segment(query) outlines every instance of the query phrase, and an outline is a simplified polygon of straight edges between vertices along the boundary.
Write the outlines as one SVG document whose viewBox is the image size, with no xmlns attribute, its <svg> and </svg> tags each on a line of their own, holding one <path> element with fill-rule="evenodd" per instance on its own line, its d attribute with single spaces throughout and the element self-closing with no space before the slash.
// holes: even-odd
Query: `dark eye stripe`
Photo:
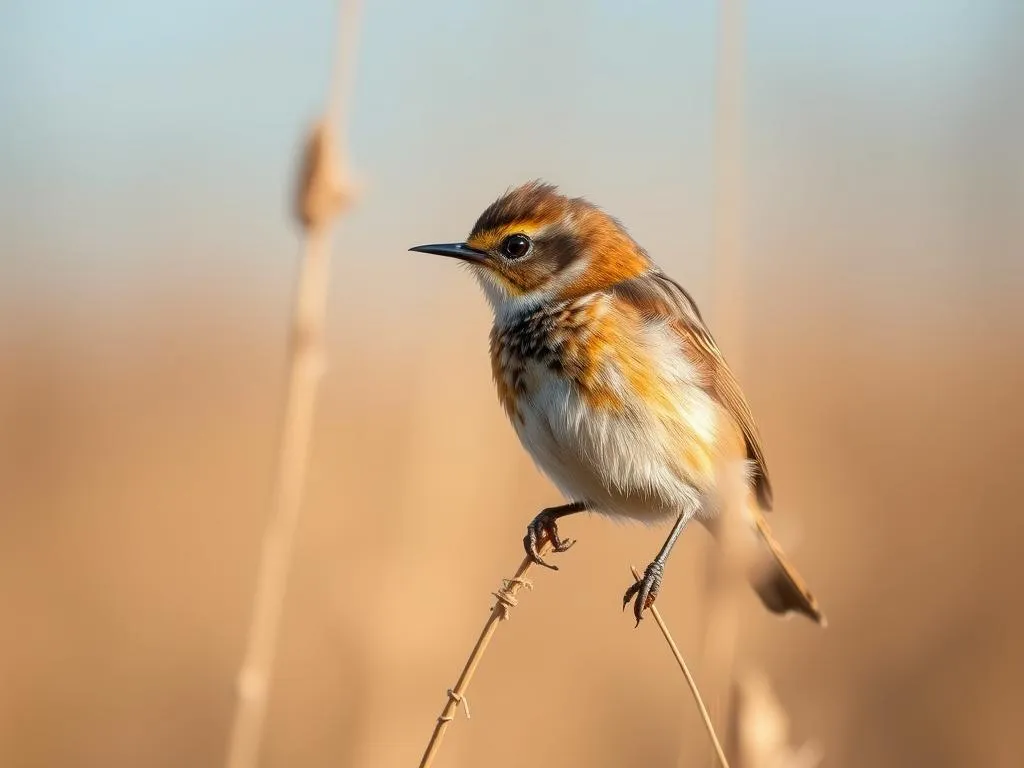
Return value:
<svg viewBox="0 0 1024 768">
<path fill-rule="evenodd" d="M 556 268 L 560 270 L 572 262 L 582 250 L 582 244 L 579 237 L 567 230 L 560 229 L 544 237 L 542 243 L 544 253 L 553 260 Z"/>
</svg>

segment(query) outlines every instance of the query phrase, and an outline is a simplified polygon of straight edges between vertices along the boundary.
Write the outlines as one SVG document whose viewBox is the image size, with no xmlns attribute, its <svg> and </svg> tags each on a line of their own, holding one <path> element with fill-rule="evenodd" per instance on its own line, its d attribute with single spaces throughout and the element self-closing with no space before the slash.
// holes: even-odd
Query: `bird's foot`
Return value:
<svg viewBox="0 0 1024 768">
<path fill-rule="evenodd" d="M 630 600 L 635 597 L 633 612 L 636 619 L 637 628 L 642 618 L 643 611 L 651 607 L 655 601 L 660 588 L 664 572 L 664 565 L 655 560 L 646 569 L 642 578 L 634 583 L 626 590 L 623 600 L 623 611 Z"/>
<path fill-rule="evenodd" d="M 576 542 L 572 539 L 561 539 L 558 532 L 556 518 L 551 509 L 545 509 L 534 518 L 528 526 L 526 535 L 523 540 L 526 552 L 533 562 L 553 570 L 558 570 L 557 566 L 549 564 L 541 557 L 540 550 L 541 542 L 545 537 L 551 542 L 553 552 L 560 553 L 566 551 Z"/>
</svg>

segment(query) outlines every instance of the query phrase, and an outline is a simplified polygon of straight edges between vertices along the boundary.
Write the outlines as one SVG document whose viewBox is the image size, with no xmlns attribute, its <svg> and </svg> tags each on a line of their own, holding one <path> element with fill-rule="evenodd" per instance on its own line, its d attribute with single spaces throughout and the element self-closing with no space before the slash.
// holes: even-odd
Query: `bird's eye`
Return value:
<svg viewBox="0 0 1024 768">
<path fill-rule="evenodd" d="M 513 234 L 504 240 L 502 247 L 502 252 L 508 259 L 518 259 L 527 255 L 531 249 L 532 243 L 528 237 L 522 234 Z"/>
</svg>

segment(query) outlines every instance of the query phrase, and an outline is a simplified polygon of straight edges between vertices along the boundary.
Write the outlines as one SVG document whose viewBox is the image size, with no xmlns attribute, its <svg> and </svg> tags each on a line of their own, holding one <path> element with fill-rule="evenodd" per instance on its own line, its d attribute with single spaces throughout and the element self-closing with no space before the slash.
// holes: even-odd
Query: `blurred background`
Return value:
<svg viewBox="0 0 1024 768">
<path fill-rule="evenodd" d="M 365 2 L 348 143 L 363 192 L 335 237 L 326 369 L 273 684 L 261 766 L 413 766 L 492 602 L 490 592 L 517 566 L 526 521 L 560 497 L 526 458 L 495 400 L 486 353 L 489 313 L 473 281 L 447 261 L 405 251 L 411 244 L 462 239 L 481 210 L 510 185 L 541 176 L 614 212 L 665 269 L 690 288 L 722 338 L 760 422 L 777 494 L 772 524 L 824 605 L 830 628 L 767 616 L 751 593 L 742 595 L 740 664 L 766 673 L 790 721 L 795 743 L 814 741 L 830 766 L 1020 766 L 1024 621 L 1020 615 L 1024 350 L 1024 5 L 1014 0 L 748 3 L 736 49 L 742 107 L 733 129 L 735 175 L 723 177 L 716 114 L 721 10 L 716 2 Z M 300 233 L 289 214 L 298 146 L 323 104 L 334 44 L 335 4 L 181 0 L 177 3 L 17 1 L 0 4 L 0 735 L 0 766 L 221 766 L 273 476 Z M 666 533 L 582 517 L 562 526 L 578 542 L 501 627 L 470 690 L 472 720 L 457 716 L 436 765 L 703 766 L 713 762 L 693 704 L 652 621 L 637 630 L 619 608 L 631 564 L 646 565 Z M 699 678 L 703 582 L 709 537 L 693 528 L 673 557 L 659 605 Z M 733 314 L 716 297 L 716 215 L 742 235 Z M 739 201 L 724 219 L 714 203 L 724 177 Z"/>
</svg>

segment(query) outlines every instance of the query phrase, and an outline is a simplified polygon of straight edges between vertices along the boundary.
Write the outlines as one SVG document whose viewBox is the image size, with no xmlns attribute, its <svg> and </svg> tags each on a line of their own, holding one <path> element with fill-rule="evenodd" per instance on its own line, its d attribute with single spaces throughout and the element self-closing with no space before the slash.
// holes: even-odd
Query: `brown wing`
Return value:
<svg viewBox="0 0 1024 768">
<path fill-rule="evenodd" d="M 696 358 L 695 362 L 706 372 L 705 388 L 730 414 L 742 432 L 746 444 L 747 458 L 754 463 L 754 487 L 760 506 L 765 510 L 771 510 L 773 503 L 773 494 L 756 422 L 740 387 L 706 325 L 692 297 L 677 283 L 658 269 L 653 269 L 642 276 L 617 284 L 612 291 L 647 316 L 670 319 L 690 353 Z"/>
</svg>

